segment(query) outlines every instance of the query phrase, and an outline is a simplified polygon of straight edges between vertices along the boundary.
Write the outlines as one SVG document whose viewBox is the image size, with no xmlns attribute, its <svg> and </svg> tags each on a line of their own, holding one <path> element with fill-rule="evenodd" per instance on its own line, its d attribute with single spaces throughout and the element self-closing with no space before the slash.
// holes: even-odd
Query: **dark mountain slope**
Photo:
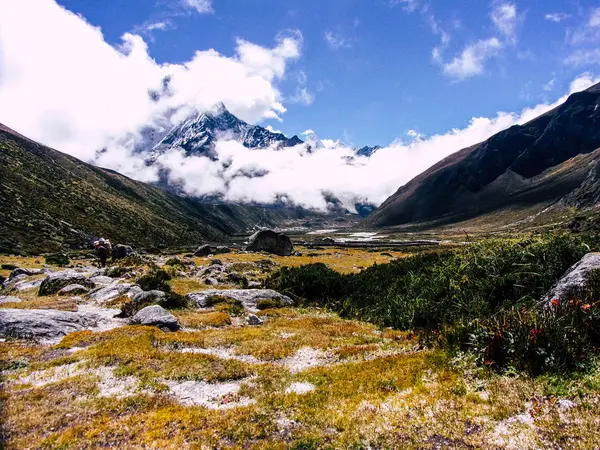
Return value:
<svg viewBox="0 0 600 450">
<path fill-rule="evenodd" d="M 303 217 L 301 212 L 280 211 L 241 206 L 207 205 L 169 193 L 159 188 L 132 180 L 113 171 L 95 167 L 70 156 L 37 143 L 0 124 L 0 253 L 36 253 L 64 248 L 84 248 L 95 238 L 103 235 L 113 241 L 148 247 L 186 245 L 193 245 L 206 240 L 225 240 L 227 234 L 248 232 L 257 224 L 272 226 L 285 219 Z"/>
<path fill-rule="evenodd" d="M 429 221 L 438 221 L 448 223 L 478 216 L 512 204 L 529 205 L 551 203 L 569 194 L 580 186 L 596 163 L 595 155 L 590 158 L 583 157 L 600 148 L 600 84 L 587 90 L 571 95 L 564 104 L 521 126 L 514 126 L 493 136 L 484 142 L 462 150 L 441 161 L 403 186 L 389 198 L 366 220 L 370 226 L 388 226 Z"/>
</svg>

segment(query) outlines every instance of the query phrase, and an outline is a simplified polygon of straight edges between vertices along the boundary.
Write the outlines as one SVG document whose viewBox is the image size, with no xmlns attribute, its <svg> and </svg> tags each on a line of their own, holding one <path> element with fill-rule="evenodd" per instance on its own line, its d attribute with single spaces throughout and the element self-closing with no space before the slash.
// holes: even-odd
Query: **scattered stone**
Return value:
<svg viewBox="0 0 600 450">
<path fill-rule="evenodd" d="M 206 285 L 215 286 L 219 284 L 217 280 L 213 278 L 207 278 L 203 280 Z"/>
<path fill-rule="evenodd" d="M 246 250 L 256 252 L 263 251 L 281 256 L 290 256 L 293 251 L 293 245 L 289 237 L 281 233 L 270 230 L 260 230 L 250 237 L 248 247 L 247 245 Z"/>
<path fill-rule="evenodd" d="M 98 303 L 102 304 L 115 299 L 124 295 L 126 295 L 131 298 L 136 294 L 142 291 L 140 287 L 134 284 L 124 283 L 118 280 L 114 280 L 112 284 L 104 287 L 99 287 L 89 292 L 88 297 Z"/>
<path fill-rule="evenodd" d="M 35 289 L 41 286 L 43 280 L 35 280 L 31 281 L 23 280 L 17 282 L 13 284 L 12 288 L 17 291 L 24 291 L 32 289 Z"/>
<path fill-rule="evenodd" d="M 214 254 L 222 254 L 231 253 L 231 249 L 229 247 L 225 246 L 217 246 L 214 252 Z"/>
<path fill-rule="evenodd" d="M 53 254 L 49 254 L 45 256 L 45 263 L 49 265 L 53 265 L 61 267 L 69 265 L 70 261 L 68 256 L 66 254 L 62 253 L 57 253 Z"/>
<path fill-rule="evenodd" d="M 116 278 L 120 277 L 129 272 L 133 270 L 133 268 L 128 267 L 112 266 L 108 268 L 107 268 L 105 272 L 106 277 Z"/>
<path fill-rule="evenodd" d="M 198 307 L 203 308 L 207 307 L 207 299 L 213 296 L 220 296 L 240 301 L 247 310 L 254 313 L 258 312 L 257 304 L 260 300 L 269 299 L 274 299 L 278 300 L 285 306 L 292 306 L 293 302 L 290 298 L 270 289 L 238 289 L 222 290 L 212 289 L 188 294 L 186 298 Z"/>
<path fill-rule="evenodd" d="M 262 287 L 262 285 L 260 282 L 256 281 L 249 281 L 247 287 L 250 289 L 257 289 Z"/>
<path fill-rule="evenodd" d="M 46 340 L 59 338 L 72 332 L 97 326 L 97 317 L 92 315 L 83 314 L 75 312 L 52 310 L 1 309 L 0 310 L 0 335 L 8 337 L 16 337 L 24 339 L 33 339 Z"/>
<path fill-rule="evenodd" d="M 61 289 L 72 284 L 79 284 L 88 287 L 92 287 L 92 285 L 86 278 L 84 274 L 69 270 L 64 271 L 51 274 L 41 282 L 38 295 L 43 296 L 55 294 Z"/>
<path fill-rule="evenodd" d="M 107 276 L 101 275 L 99 276 L 94 276 L 89 278 L 89 282 L 95 287 L 105 287 L 112 284 L 115 280 L 112 278 Z"/>
<path fill-rule="evenodd" d="M 243 275 L 236 272 L 232 272 L 228 274 L 227 275 L 227 280 L 230 282 L 234 283 L 238 283 L 242 285 L 242 287 L 248 287 L 248 281 L 247 277 Z"/>
<path fill-rule="evenodd" d="M 119 317 L 132 317 L 145 306 L 157 304 L 165 300 L 166 296 L 165 292 L 158 290 L 153 290 L 151 291 L 142 291 L 135 294 L 130 301 L 123 305 Z"/>
<path fill-rule="evenodd" d="M 122 259 L 135 253 L 132 247 L 128 245 L 118 244 L 112 248 L 112 250 L 111 255 L 113 260 L 117 260 Z"/>
<path fill-rule="evenodd" d="M 63 288 L 58 291 L 58 295 L 66 296 L 69 295 L 86 294 L 89 290 L 85 286 L 78 284 L 72 284 Z"/>
<path fill-rule="evenodd" d="M 7 303 L 18 303 L 22 301 L 17 297 L 13 296 L 0 296 L 0 304 Z"/>
<path fill-rule="evenodd" d="M 210 264 L 211 266 L 214 265 L 222 266 L 223 264 L 221 260 L 219 259 L 214 259 L 212 260 L 211 260 Z"/>
<path fill-rule="evenodd" d="M 20 275 L 24 275 L 29 276 L 37 275 L 50 272 L 47 270 L 49 269 L 35 269 L 19 268 L 15 268 L 11 273 L 9 276 L 10 281 L 11 280 Z"/>
<path fill-rule="evenodd" d="M 577 263 L 570 268 L 567 272 L 558 282 L 546 295 L 543 300 L 546 304 L 555 299 L 561 302 L 565 302 L 570 300 L 574 297 L 580 298 L 584 290 L 590 273 L 596 269 L 600 269 L 600 253 L 588 253 Z"/>
<path fill-rule="evenodd" d="M 176 331 L 180 329 L 180 325 L 176 317 L 165 309 L 158 305 L 152 305 L 144 308 L 137 312 L 131 321 L 132 324 L 136 324 L 150 326 L 155 326 L 164 330 L 172 331 Z"/>
<path fill-rule="evenodd" d="M 264 320 L 263 320 L 254 314 L 249 314 L 246 320 L 249 325 L 255 326 L 262 325 L 264 322 Z"/>
<path fill-rule="evenodd" d="M 213 253 L 212 252 L 211 249 L 209 245 L 205 244 L 197 248 L 196 252 L 195 250 L 194 256 L 199 257 L 204 257 L 209 255 Z"/>
</svg>

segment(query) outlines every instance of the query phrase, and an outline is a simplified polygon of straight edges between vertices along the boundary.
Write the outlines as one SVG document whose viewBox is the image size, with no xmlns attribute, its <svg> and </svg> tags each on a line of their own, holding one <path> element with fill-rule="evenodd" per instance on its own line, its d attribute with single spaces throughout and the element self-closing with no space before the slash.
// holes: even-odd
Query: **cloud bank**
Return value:
<svg viewBox="0 0 600 450">
<path fill-rule="evenodd" d="M 584 73 L 572 82 L 568 93 L 552 103 L 539 104 L 516 113 L 499 112 L 494 118 L 474 117 L 465 128 L 452 130 L 446 133 L 426 137 L 411 129 L 407 134 L 408 142 L 398 141 L 387 147 L 380 149 L 369 158 L 355 155 L 355 150 L 339 144 L 309 150 L 302 145 L 284 149 L 249 150 L 235 141 L 219 141 L 216 146 L 217 162 L 204 157 L 186 157 L 182 151 L 173 150 L 159 158 L 158 163 L 170 171 L 170 181 L 179 184 L 188 195 L 195 196 L 218 196 L 229 202 L 270 203 L 280 201 L 315 209 L 327 210 L 327 198 L 332 195 L 341 200 L 348 209 L 352 210 L 354 202 L 359 201 L 372 203 L 378 205 L 405 183 L 445 157 L 461 149 L 485 140 L 492 135 L 513 125 L 525 123 L 564 102 L 569 94 L 582 90 L 600 81 L 599 77 Z M 309 136 L 314 134 L 314 130 L 306 130 L 302 135 Z M 332 139 L 322 141 L 326 143 L 333 143 Z"/>
<path fill-rule="evenodd" d="M 156 179 L 152 171 L 145 168 L 142 161 L 133 157 L 132 150 L 142 127 L 168 128 L 193 109 L 207 109 L 219 101 L 225 102 L 233 113 L 252 123 L 264 118 L 277 118 L 286 111 L 276 83 L 285 76 L 287 65 L 300 57 L 302 37 L 299 32 L 277 37 L 274 48 L 266 48 L 238 39 L 233 56 L 225 56 L 213 50 L 197 51 L 190 60 L 180 64 L 159 64 L 150 57 L 146 43 L 140 36 L 128 33 L 123 35 L 121 44 L 117 49 L 106 42 L 100 29 L 58 5 L 54 0 L 20 0 L 14 1 L 0 1 L 0 121 L 41 142 L 88 161 L 96 160 L 98 151 L 105 149 L 97 161 L 145 180 Z M 188 1 L 189 6 L 199 10 L 211 4 L 205 1 Z"/>
<path fill-rule="evenodd" d="M 322 148 L 299 146 L 283 149 L 250 150 L 233 141 L 218 142 L 215 150 L 218 160 L 187 156 L 177 148 L 160 157 L 154 165 L 146 166 L 143 155 L 135 152 L 145 127 L 168 129 L 194 109 L 206 110 L 222 100 L 236 116 L 250 122 L 279 117 L 285 113 L 284 101 L 312 101 L 301 82 L 299 92 L 284 96 L 278 89 L 278 83 L 301 53 L 302 37 L 299 32 L 277 37 L 275 46 L 266 48 L 241 39 L 237 41 L 233 55 L 226 56 L 213 50 L 199 50 L 186 62 L 179 64 L 160 64 L 153 60 L 142 37 L 125 33 L 118 49 L 106 43 L 101 30 L 49 0 L 21 0 L 17 2 L 0 1 L 0 121 L 34 139 L 97 165 L 114 169 L 142 181 L 158 181 L 159 169 L 166 169 L 170 182 L 178 184 L 186 194 L 196 196 L 217 196 L 227 201 L 261 203 L 280 201 L 315 209 L 327 209 L 326 198 L 334 196 L 350 207 L 356 200 L 379 204 L 409 180 L 441 159 L 465 147 L 481 141 L 509 126 L 526 122 L 564 101 L 566 96 L 551 104 L 541 104 L 517 113 L 500 112 L 493 118 L 474 118 L 463 128 L 432 136 L 424 136 L 413 130 L 369 158 L 356 156 L 354 150 L 333 139 L 324 139 Z M 573 82 L 569 93 L 583 89 L 600 80 L 585 73 Z M 498 17 L 499 23 L 513 16 L 508 13 Z"/>
</svg>

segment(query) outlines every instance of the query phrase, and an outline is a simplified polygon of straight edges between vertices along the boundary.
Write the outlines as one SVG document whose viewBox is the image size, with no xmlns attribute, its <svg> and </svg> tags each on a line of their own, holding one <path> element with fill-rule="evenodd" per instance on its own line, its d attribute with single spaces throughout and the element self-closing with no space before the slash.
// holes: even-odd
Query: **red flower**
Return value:
<svg viewBox="0 0 600 450">
<path fill-rule="evenodd" d="M 553 299 L 551 302 L 552 305 L 556 307 L 558 307 L 560 303 L 558 299 Z"/>
<path fill-rule="evenodd" d="M 590 309 L 591 307 L 591 305 L 589 304 L 585 304 L 581 306 L 581 309 L 584 311 L 586 311 Z"/>
<path fill-rule="evenodd" d="M 534 341 L 543 333 L 543 329 L 532 329 L 530 333 L 530 339 Z"/>
</svg>

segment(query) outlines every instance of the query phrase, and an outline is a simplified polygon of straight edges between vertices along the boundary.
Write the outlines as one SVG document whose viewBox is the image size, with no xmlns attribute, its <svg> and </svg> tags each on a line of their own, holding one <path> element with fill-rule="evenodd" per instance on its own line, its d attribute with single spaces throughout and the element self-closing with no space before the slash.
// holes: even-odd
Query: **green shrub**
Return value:
<svg viewBox="0 0 600 450">
<path fill-rule="evenodd" d="M 227 313 L 233 316 L 237 316 L 241 315 L 245 312 L 245 308 L 242 303 L 238 300 L 233 299 L 228 297 L 217 295 L 211 295 L 206 300 L 206 307 L 215 307 L 216 311 Z"/>
<path fill-rule="evenodd" d="M 156 290 L 160 290 L 164 292 L 167 292 L 171 290 L 170 284 L 166 283 L 172 279 L 171 275 L 164 270 L 158 269 L 159 270 L 154 270 L 144 275 L 137 280 L 137 284 L 145 291 Z"/>
<path fill-rule="evenodd" d="M 277 308 L 281 308 L 284 306 L 280 299 L 274 298 L 270 299 L 262 299 L 257 302 L 257 308 L 260 310 L 273 309 Z"/>
<path fill-rule="evenodd" d="M 313 303 L 322 303 L 326 304 L 333 300 L 338 298 L 342 291 L 344 280 L 344 276 L 332 270 L 322 263 L 317 263 L 294 268 L 285 267 L 267 279 L 266 286 Z"/>
<path fill-rule="evenodd" d="M 450 249 L 438 249 L 369 268 L 357 274 L 340 275 L 321 264 L 282 269 L 268 278 L 267 286 L 308 302 L 333 308 L 345 316 L 358 318 L 401 329 L 420 329 L 439 340 L 440 334 L 450 348 L 469 348 L 478 353 L 481 361 L 500 369 L 511 366 L 534 373 L 566 369 L 575 370 L 585 365 L 598 341 L 598 329 L 595 306 L 585 310 L 573 307 L 548 310 L 538 306 L 538 301 L 566 271 L 575 262 L 597 245 L 592 239 L 565 235 L 517 240 L 493 240 Z M 593 298 L 572 300 L 593 306 L 600 296 L 600 275 L 590 281 L 598 286 L 595 291 L 589 287 L 585 289 Z"/>
<path fill-rule="evenodd" d="M 68 256 L 66 254 L 60 253 L 54 253 L 56 254 L 51 254 L 45 255 L 45 263 L 49 265 L 53 265 L 61 267 L 69 265 L 70 261 Z"/>
</svg>

